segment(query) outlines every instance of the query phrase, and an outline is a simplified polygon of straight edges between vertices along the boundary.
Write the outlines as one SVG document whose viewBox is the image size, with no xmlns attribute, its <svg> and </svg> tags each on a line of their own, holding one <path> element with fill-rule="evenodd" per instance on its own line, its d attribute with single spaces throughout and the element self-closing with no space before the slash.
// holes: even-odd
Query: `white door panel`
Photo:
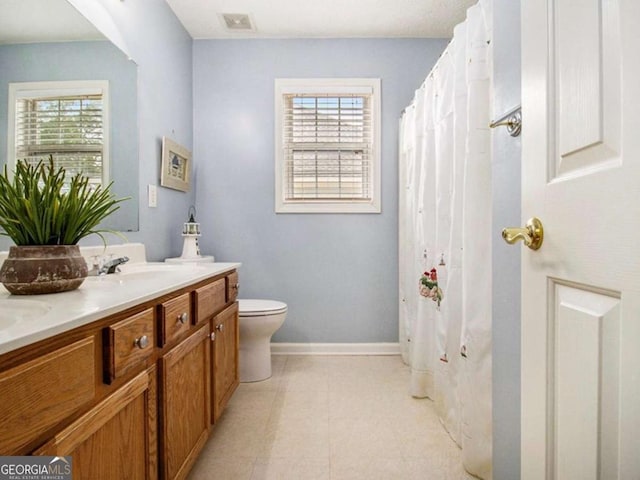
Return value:
<svg viewBox="0 0 640 480">
<path fill-rule="evenodd" d="M 550 141 L 552 165 L 549 180 L 587 174 L 596 169 L 620 165 L 620 121 L 621 115 L 620 66 L 620 34 L 616 2 L 603 2 L 596 0 L 556 1 L 550 8 L 549 34 L 551 46 L 549 72 L 550 84 L 549 98 L 550 114 L 556 118 L 555 125 L 551 124 Z"/>
<path fill-rule="evenodd" d="M 619 420 L 617 413 L 619 366 L 619 299 L 613 294 L 602 294 L 587 290 L 578 285 L 565 285 L 552 282 L 553 291 L 549 293 L 555 308 L 550 314 L 550 350 L 551 354 L 549 375 L 553 382 L 549 387 L 552 400 L 549 414 L 555 424 L 554 438 L 549 439 L 555 462 L 555 478 L 562 479 L 574 478 L 583 480 L 603 478 L 617 478 L 617 438 L 619 430 Z M 608 440 L 601 443 L 608 448 L 600 449 L 600 437 Z M 607 468 L 599 473 L 601 465 Z"/>
<path fill-rule="evenodd" d="M 640 479 L 640 280 L 640 68 L 640 2 L 632 0 L 525 0 L 522 5 L 522 80 L 523 127 L 522 206 L 523 224 L 529 217 L 538 216 L 544 225 L 544 243 L 538 251 L 523 249 L 522 263 L 522 479 L 593 480 Z"/>
</svg>

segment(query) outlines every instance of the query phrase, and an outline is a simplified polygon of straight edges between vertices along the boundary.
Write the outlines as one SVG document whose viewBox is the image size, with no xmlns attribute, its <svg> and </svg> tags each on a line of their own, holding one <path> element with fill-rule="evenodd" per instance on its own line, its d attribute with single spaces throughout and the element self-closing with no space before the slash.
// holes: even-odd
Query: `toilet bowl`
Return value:
<svg viewBox="0 0 640 480">
<path fill-rule="evenodd" d="M 254 382 L 264 380 L 271 377 L 271 353 L 270 344 L 272 336 L 284 322 L 287 312 L 287 305 L 282 302 L 270 300 L 240 299 L 239 304 L 239 372 L 240 382 Z"/>
</svg>

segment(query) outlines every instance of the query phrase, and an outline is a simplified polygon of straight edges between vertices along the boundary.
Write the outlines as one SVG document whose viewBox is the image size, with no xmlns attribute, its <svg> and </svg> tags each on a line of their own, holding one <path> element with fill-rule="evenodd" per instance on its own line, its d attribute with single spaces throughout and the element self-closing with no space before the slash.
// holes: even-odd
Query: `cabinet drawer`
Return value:
<svg viewBox="0 0 640 480">
<path fill-rule="evenodd" d="M 94 337 L 89 337 L 59 349 L 0 374 L 0 451 L 2 455 L 25 454 L 21 450 L 43 433 L 94 399 L 96 382 L 95 373 L 95 346 Z"/>
<path fill-rule="evenodd" d="M 195 290 L 195 306 L 196 310 L 195 321 L 199 323 L 209 319 L 213 315 L 222 309 L 226 303 L 226 280 L 223 278 Z"/>
<path fill-rule="evenodd" d="M 238 296 L 239 288 L 238 275 L 235 271 L 226 276 L 227 298 L 227 302 L 234 302 Z"/>
<path fill-rule="evenodd" d="M 163 346 L 175 339 L 190 328 L 191 316 L 191 302 L 190 293 L 186 293 L 173 299 L 166 301 L 159 306 L 160 318 L 160 346 Z"/>
<path fill-rule="evenodd" d="M 150 308 L 110 326 L 105 329 L 105 365 L 106 371 L 105 380 L 108 384 L 133 368 L 142 364 L 145 359 L 152 354 L 155 345 L 154 324 L 154 310 Z"/>
</svg>

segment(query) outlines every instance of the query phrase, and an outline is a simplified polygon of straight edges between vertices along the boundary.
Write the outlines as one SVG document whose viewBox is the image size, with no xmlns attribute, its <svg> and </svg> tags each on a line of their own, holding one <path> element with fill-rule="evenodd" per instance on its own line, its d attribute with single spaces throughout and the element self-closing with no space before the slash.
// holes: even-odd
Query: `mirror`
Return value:
<svg viewBox="0 0 640 480">
<path fill-rule="evenodd" d="M 8 94 L 10 82 L 29 82 L 75 80 L 107 80 L 109 85 L 109 117 L 110 121 L 109 158 L 110 178 L 113 182 L 112 191 L 118 197 L 132 197 L 119 205 L 120 209 L 107 219 L 101 226 L 105 228 L 126 232 L 139 230 L 138 216 L 139 186 L 137 104 L 137 65 L 103 35 L 66 0 L 0 0 L 0 168 L 4 168 L 7 158 Z"/>
</svg>

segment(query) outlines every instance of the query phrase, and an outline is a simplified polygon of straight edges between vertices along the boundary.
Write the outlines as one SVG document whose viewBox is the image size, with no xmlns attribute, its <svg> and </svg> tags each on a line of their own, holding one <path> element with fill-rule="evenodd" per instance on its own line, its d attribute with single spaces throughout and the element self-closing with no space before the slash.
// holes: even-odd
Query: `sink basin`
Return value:
<svg viewBox="0 0 640 480">
<path fill-rule="evenodd" d="M 136 274 L 159 273 L 173 273 L 183 271 L 181 272 L 192 270 L 197 267 L 185 265 L 171 265 L 163 263 L 135 263 L 130 265 L 125 264 L 120 266 L 121 271 L 115 274 L 118 276 L 128 276 Z"/>
<path fill-rule="evenodd" d="M 125 264 L 120 266 L 120 271 L 113 274 L 86 277 L 92 283 L 106 282 L 111 283 L 118 283 L 122 284 L 131 280 L 146 279 L 152 279 L 182 272 L 192 271 L 199 267 L 190 265 L 170 265 L 163 263 L 135 263 L 131 264 Z"/>
<path fill-rule="evenodd" d="M 50 304 L 46 302 L 37 300 L 30 300 L 19 298 L 12 298 L 8 299 L 0 299 L 0 328 L 7 328 L 12 325 L 19 323 L 38 319 L 47 314 L 51 308 Z"/>
</svg>

